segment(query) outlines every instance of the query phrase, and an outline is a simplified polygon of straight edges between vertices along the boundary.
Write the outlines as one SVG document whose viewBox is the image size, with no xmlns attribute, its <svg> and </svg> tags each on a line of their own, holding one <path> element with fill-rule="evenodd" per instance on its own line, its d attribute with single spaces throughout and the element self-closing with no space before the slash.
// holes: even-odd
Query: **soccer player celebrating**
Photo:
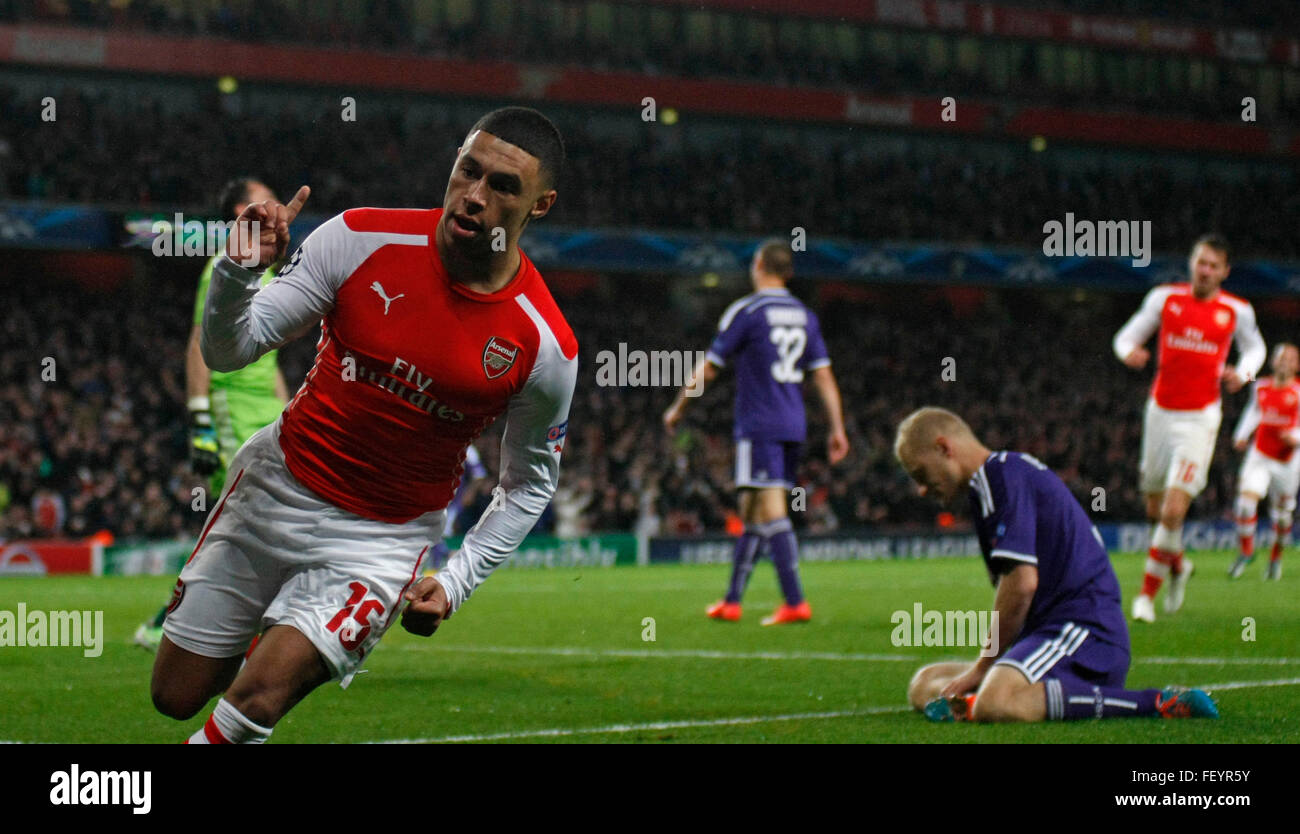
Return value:
<svg viewBox="0 0 1300 834">
<path fill-rule="evenodd" d="M 1063 482 L 1043 464 L 1027 454 L 986 449 L 958 414 L 927 406 L 912 413 L 898 426 L 894 454 L 922 493 L 947 504 L 956 501 L 965 486 L 985 565 L 995 587 L 996 641 L 972 664 L 953 662 L 931 664 L 918 670 L 908 687 L 911 705 L 935 721 L 1013 722 L 1131 716 L 1218 717 L 1216 704 L 1201 690 L 1128 690 L 1124 688 L 1130 660 L 1129 639 L 1122 611 L 1119 585 L 1097 529 Z"/>
<path fill-rule="evenodd" d="M 440 210 L 352 209 L 327 221 L 309 236 L 274 281 L 262 289 L 257 268 L 284 256 L 292 222 L 311 192 L 304 185 L 287 206 L 269 200 L 247 206 L 239 223 L 258 229 L 250 246 L 235 234 L 213 272 L 200 335 L 203 358 L 213 369 L 231 372 L 321 321 L 322 332 L 315 365 L 277 423 L 254 434 L 232 459 L 227 486 L 178 581 L 154 668 L 152 696 L 160 712 L 183 721 L 225 691 L 193 743 L 262 743 L 290 707 L 332 677 L 346 686 L 405 604 L 402 625 L 414 634 L 429 635 L 515 550 L 554 494 L 576 372 L 577 342 L 536 269 L 516 244 L 526 224 L 551 210 L 565 153 L 560 133 L 544 115 L 528 108 L 503 108 L 477 121 L 459 149 Z M 425 553 L 442 536 L 444 509 L 454 492 L 469 444 L 500 414 L 507 414 L 495 500 L 442 571 L 433 577 L 417 577 Z M 262 637 L 241 668 L 243 653 L 260 628 Z"/>
<path fill-rule="evenodd" d="M 1170 614 L 1181 608 L 1193 564 L 1183 556 L 1182 529 L 1190 504 L 1206 484 L 1221 418 L 1220 383 L 1232 394 L 1254 379 L 1267 356 L 1251 304 L 1220 289 L 1230 270 L 1230 253 L 1225 239 L 1208 234 L 1195 241 L 1189 260 L 1190 283 L 1157 286 L 1148 293 L 1140 308 L 1114 337 L 1113 351 L 1129 368 L 1143 369 L 1151 357 L 1144 344 L 1159 329 L 1158 368 L 1145 413 L 1140 468 L 1141 489 L 1145 497 L 1147 518 L 1154 524 L 1142 588 L 1132 605 L 1133 619 L 1149 623 L 1155 620 L 1154 598 L 1166 577 L 1171 579 L 1164 610 Z M 1234 337 L 1240 350 L 1236 368 L 1225 364 Z"/>
<path fill-rule="evenodd" d="M 803 594 L 797 567 L 797 542 L 787 511 L 788 492 L 794 485 L 806 431 L 802 384 L 809 371 L 828 415 L 828 460 L 833 465 L 844 459 L 849 449 L 842 414 L 840 393 L 833 374 L 816 315 L 787 291 L 786 285 L 794 270 L 790 244 L 780 240 L 764 242 L 752 259 L 750 275 L 755 292 L 733 303 L 722 315 L 718 333 L 704 359 L 662 418 L 670 432 L 683 417 L 689 394 L 700 395 L 729 361 L 735 361 L 737 379 L 735 404 L 736 474 L 740 515 L 745 527 L 735 547 L 731 578 L 726 596 L 707 610 L 708 617 L 730 621 L 740 620 L 742 597 L 755 563 L 764 547 L 771 552 L 785 602 L 761 624 L 772 625 L 802 622 L 811 619 L 811 609 Z"/>
<path fill-rule="evenodd" d="M 212 372 L 204 363 L 200 348 L 200 334 L 203 312 L 213 268 L 219 257 L 209 259 L 200 276 L 194 307 L 193 322 L 186 353 L 186 385 L 187 405 L 190 415 L 190 465 L 195 474 L 209 477 L 210 496 L 219 496 L 223 489 L 228 462 L 253 433 L 276 420 L 287 402 L 287 387 L 277 361 L 277 351 L 273 349 L 245 367 L 231 373 Z M 220 215 L 226 219 L 237 219 L 249 203 L 275 200 L 276 196 L 265 184 L 250 178 L 236 178 L 224 187 L 219 198 Z M 165 603 L 151 621 L 141 624 L 134 635 L 135 642 L 150 651 L 156 650 L 161 638 L 169 603 Z M 274 264 L 261 275 L 263 287 L 273 279 L 276 268 Z"/>
<path fill-rule="evenodd" d="M 1255 442 L 1246 455 L 1239 474 L 1236 516 L 1241 552 L 1229 570 L 1229 578 L 1239 578 L 1254 558 L 1254 537 L 1257 527 L 1257 509 L 1259 501 L 1266 493 L 1270 498 L 1270 510 L 1275 532 L 1265 579 L 1280 580 L 1282 551 L 1291 530 L 1297 491 L 1300 487 L 1300 456 L 1294 452 L 1300 441 L 1300 384 L 1295 379 L 1300 366 L 1300 350 L 1291 343 L 1280 343 L 1274 349 L 1271 362 L 1273 375 L 1256 383 L 1234 434 L 1234 448 L 1239 452 L 1247 449 L 1251 433 L 1255 432 Z"/>
</svg>

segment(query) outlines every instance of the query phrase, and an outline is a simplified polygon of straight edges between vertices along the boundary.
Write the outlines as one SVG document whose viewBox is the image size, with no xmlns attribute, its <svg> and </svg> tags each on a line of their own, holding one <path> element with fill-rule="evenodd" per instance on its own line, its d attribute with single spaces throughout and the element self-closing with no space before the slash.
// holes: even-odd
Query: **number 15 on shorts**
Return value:
<svg viewBox="0 0 1300 834">
<path fill-rule="evenodd" d="M 351 594 L 346 604 L 331 619 L 325 627 L 330 632 L 339 634 L 340 643 L 348 651 L 355 651 L 364 641 L 371 631 L 372 626 L 369 619 L 372 614 L 384 614 L 385 606 L 375 599 L 363 600 L 370 590 L 360 582 L 354 581 L 348 584 Z"/>
</svg>

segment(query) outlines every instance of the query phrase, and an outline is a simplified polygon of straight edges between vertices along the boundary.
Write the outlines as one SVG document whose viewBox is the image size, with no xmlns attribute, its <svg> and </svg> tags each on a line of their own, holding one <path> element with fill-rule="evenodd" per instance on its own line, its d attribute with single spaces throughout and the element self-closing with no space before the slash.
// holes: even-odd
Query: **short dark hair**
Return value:
<svg viewBox="0 0 1300 834">
<path fill-rule="evenodd" d="M 759 265 L 765 271 L 787 281 L 793 276 L 793 256 L 790 242 L 782 238 L 771 238 L 761 244 L 759 250 Z"/>
<path fill-rule="evenodd" d="M 253 177 L 241 176 L 230 180 L 224 185 L 219 193 L 218 202 L 218 209 L 223 220 L 230 220 L 235 218 L 234 208 L 237 204 L 247 201 L 249 188 L 252 183 L 257 182 Z"/>
<path fill-rule="evenodd" d="M 1226 263 L 1231 264 L 1232 260 L 1232 255 L 1231 248 L 1225 237 L 1217 233 L 1206 233 L 1197 238 L 1192 247 L 1190 252 L 1194 252 L 1199 245 L 1204 245 L 1217 251 L 1223 254 Z"/>
<path fill-rule="evenodd" d="M 518 147 L 539 160 L 539 172 L 546 188 L 553 188 L 560 178 L 565 162 L 565 146 L 559 130 L 550 119 L 535 109 L 519 106 L 510 106 L 491 111 L 480 118 L 470 130 L 469 134 L 482 130 Z"/>
</svg>

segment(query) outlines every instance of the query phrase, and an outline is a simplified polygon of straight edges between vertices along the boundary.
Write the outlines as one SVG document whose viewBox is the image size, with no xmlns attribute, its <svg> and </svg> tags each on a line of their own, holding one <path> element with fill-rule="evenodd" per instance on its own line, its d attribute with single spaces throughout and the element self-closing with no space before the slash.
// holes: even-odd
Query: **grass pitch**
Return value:
<svg viewBox="0 0 1300 834">
<path fill-rule="evenodd" d="M 1197 566 L 1183 612 L 1131 627 L 1133 657 L 1128 686 L 1196 685 L 1212 689 L 1224 716 L 1219 722 L 1133 719 L 1025 726 L 932 725 L 905 707 L 904 690 L 913 671 L 925 661 L 972 658 L 976 650 L 894 646 L 892 614 L 920 603 L 927 609 L 987 610 L 993 595 L 978 559 L 805 564 L 801 570 L 815 619 L 806 625 L 764 628 L 758 623 L 778 602 L 775 577 L 767 562 L 756 570 L 739 624 L 709 621 L 702 612 L 725 588 L 728 566 L 683 566 L 498 571 L 432 639 L 416 638 L 394 625 L 347 692 L 330 683 L 313 693 L 276 727 L 273 743 L 409 741 L 636 742 L 1040 742 L 1101 743 L 1300 742 L 1300 566 L 1278 584 L 1262 582 L 1262 556 L 1246 577 L 1231 583 L 1225 576 L 1231 553 L 1193 553 Z M 81 743 L 178 742 L 198 728 L 208 711 L 182 724 L 155 713 L 148 698 L 152 656 L 129 642 L 134 629 L 170 596 L 171 577 L 0 578 L 0 610 L 103 609 L 105 633 L 103 656 L 87 659 L 79 648 L 0 648 L 0 741 Z M 1141 579 L 1142 559 L 1134 554 L 1114 558 L 1127 603 Z M 1254 619 L 1254 640 L 1243 640 L 1247 617 Z"/>
</svg>

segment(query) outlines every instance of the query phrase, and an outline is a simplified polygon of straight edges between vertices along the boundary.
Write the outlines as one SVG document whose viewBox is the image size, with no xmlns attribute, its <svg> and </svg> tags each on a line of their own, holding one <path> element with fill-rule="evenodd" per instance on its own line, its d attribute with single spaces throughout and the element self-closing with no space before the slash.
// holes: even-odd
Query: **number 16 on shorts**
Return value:
<svg viewBox="0 0 1300 834">
<path fill-rule="evenodd" d="M 1195 483 L 1198 466 L 1198 462 L 1183 459 L 1179 459 L 1176 463 L 1175 478 L 1178 483 L 1189 485 Z"/>
</svg>

